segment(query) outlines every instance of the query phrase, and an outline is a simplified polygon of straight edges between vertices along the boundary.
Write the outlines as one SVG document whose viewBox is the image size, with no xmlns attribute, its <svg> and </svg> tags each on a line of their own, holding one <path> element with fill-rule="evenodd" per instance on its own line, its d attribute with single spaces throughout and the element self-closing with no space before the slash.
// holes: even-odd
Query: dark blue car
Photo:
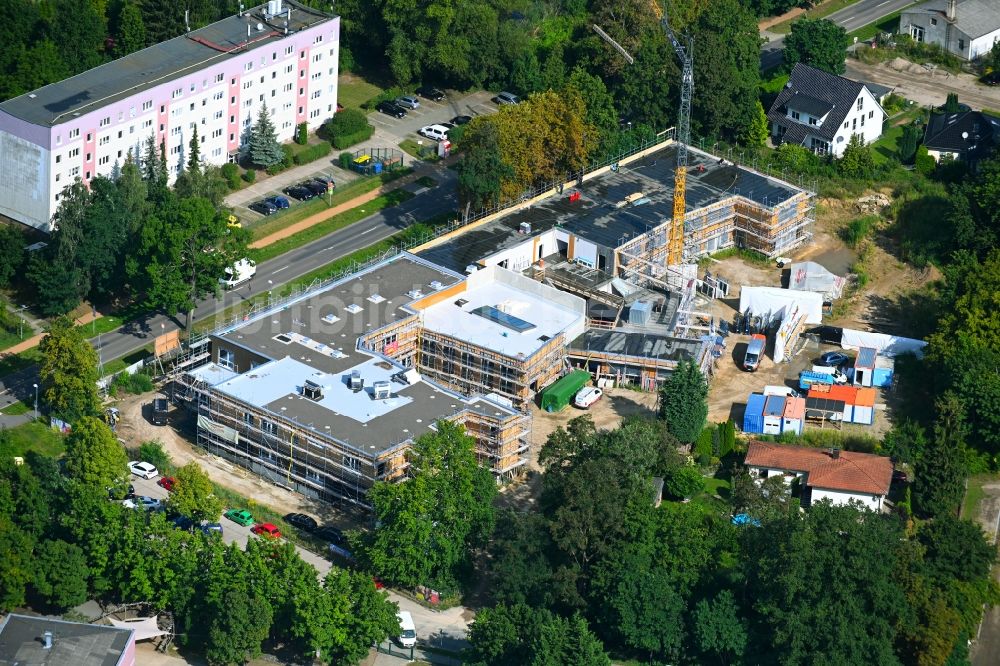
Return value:
<svg viewBox="0 0 1000 666">
<path fill-rule="evenodd" d="M 848 364 L 852 361 L 852 357 L 842 352 L 836 351 L 831 351 L 823 354 L 820 358 L 819 365 L 830 367 L 840 367 Z"/>
<path fill-rule="evenodd" d="M 269 203 L 278 209 L 285 209 L 289 208 L 290 204 L 287 198 L 279 195 L 269 197 L 264 200 Z"/>
</svg>

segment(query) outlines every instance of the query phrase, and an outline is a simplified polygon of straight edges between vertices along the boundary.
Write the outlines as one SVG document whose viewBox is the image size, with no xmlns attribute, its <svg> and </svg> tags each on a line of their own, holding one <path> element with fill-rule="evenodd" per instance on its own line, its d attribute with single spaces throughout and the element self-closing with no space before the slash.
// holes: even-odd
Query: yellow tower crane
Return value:
<svg viewBox="0 0 1000 666">
<path fill-rule="evenodd" d="M 675 171 L 672 219 L 668 236 L 667 266 L 676 266 L 683 262 L 686 203 L 686 178 L 688 163 L 688 145 L 690 141 L 690 119 L 694 80 L 693 67 L 693 41 L 689 36 L 684 44 L 680 41 L 671 28 L 665 16 L 661 23 L 680 61 L 682 71 L 679 109 L 676 134 L 677 150 Z"/>
</svg>

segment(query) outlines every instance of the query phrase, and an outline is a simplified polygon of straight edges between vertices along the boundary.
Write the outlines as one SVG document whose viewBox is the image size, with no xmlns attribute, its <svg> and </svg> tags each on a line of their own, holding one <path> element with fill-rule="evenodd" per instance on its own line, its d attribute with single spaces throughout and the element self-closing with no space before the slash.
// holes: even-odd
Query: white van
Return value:
<svg viewBox="0 0 1000 666">
<path fill-rule="evenodd" d="M 425 137 L 433 140 L 440 141 L 447 139 L 448 128 L 438 124 L 434 124 L 420 128 L 417 133 Z"/>
<path fill-rule="evenodd" d="M 250 259 L 241 259 L 232 266 L 225 269 L 223 277 L 219 278 L 219 282 L 227 289 L 232 289 L 251 279 L 256 271 L 256 265 L 254 261 Z"/>
<path fill-rule="evenodd" d="M 574 399 L 575 406 L 582 409 L 587 409 L 596 402 L 603 396 L 603 392 L 600 388 L 592 387 L 585 387 L 578 392 Z"/>
<path fill-rule="evenodd" d="M 397 614 L 400 625 L 400 633 L 398 641 L 402 647 L 414 647 L 416 642 L 416 637 L 415 626 L 413 622 L 411 614 L 407 611 L 399 611 Z"/>
</svg>

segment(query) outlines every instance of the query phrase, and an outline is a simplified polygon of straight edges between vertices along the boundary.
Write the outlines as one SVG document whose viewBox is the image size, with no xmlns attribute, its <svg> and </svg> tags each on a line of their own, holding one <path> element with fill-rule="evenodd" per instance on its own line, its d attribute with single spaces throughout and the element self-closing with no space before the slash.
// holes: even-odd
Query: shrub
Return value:
<svg viewBox="0 0 1000 666">
<path fill-rule="evenodd" d="M 354 155 L 350 152 L 341 152 L 338 159 L 341 169 L 349 170 L 354 159 Z"/>
<path fill-rule="evenodd" d="M 154 387 L 150 377 L 142 373 L 129 374 L 125 373 L 121 373 L 115 377 L 111 384 L 110 391 L 116 395 L 123 393 L 128 393 L 136 395 L 152 391 Z"/>
<path fill-rule="evenodd" d="M 266 172 L 270 175 L 274 175 L 290 168 L 294 162 L 294 151 L 290 145 L 282 145 L 281 148 L 282 149 L 283 157 L 281 161 L 266 168 Z"/>
<path fill-rule="evenodd" d="M 330 154 L 332 148 L 329 142 L 323 140 L 322 142 L 306 148 L 299 152 L 294 158 L 294 163 L 300 165 L 308 163 L 322 158 Z"/>
<path fill-rule="evenodd" d="M 698 458 L 699 464 L 702 464 L 702 458 L 709 459 L 713 452 L 713 440 L 715 429 L 715 425 L 710 425 L 703 429 L 697 440 L 694 449 L 695 456 Z"/>
<path fill-rule="evenodd" d="M 691 497 L 701 491 L 704 487 L 704 478 L 698 468 L 686 466 L 680 466 L 668 471 L 664 478 L 664 490 L 667 495 L 675 499 L 682 499 Z"/>
<path fill-rule="evenodd" d="M 936 165 L 935 159 L 929 155 L 926 145 L 922 145 L 917 148 L 915 160 L 915 167 L 918 173 L 928 178 L 934 172 Z"/>
<path fill-rule="evenodd" d="M 374 127 L 368 126 L 367 128 L 353 134 L 345 135 L 338 135 L 333 138 L 333 145 L 338 149 L 343 149 L 369 139 L 372 135 L 374 131 Z"/>
<path fill-rule="evenodd" d="M 730 419 L 723 423 L 719 424 L 718 430 L 720 431 L 719 448 L 718 456 L 721 458 L 727 455 L 733 451 L 735 447 L 736 437 L 736 430 L 735 423 Z"/>
<path fill-rule="evenodd" d="M 172 468 L 173 464 L 169 454 L 165 451 L 161 442 L 154 440 L 150 440 L 141 443 L 137 453 L 138 460 L 150 463 L 156 467 L 161 473 Z"/>
<path fill-rule="evenodd" d="M 843 229 L 842 234 L 843 239 L 848 246 L 852 248 L 857 248 L 862 241 L 869 236 L 879 219 L 877 215 L 867 215 L 853 220 Z"/>
<path fill-rule="evenodd" d="M 344 109 L 324 124 L 325 130 L 329 136 L 336 136 L 342 134 L 350 134 L 358 132 L 370 126 L 369 125 L 367 118 L 360 110 L 354 109 Z"/>
<path fill-rule="evenodd" d="M 256 178 L 256 171 L 252 169 L 248 169 L 243 175 L 243 179 L 248 183 L 254 183 Z"/>
<path fill-rule="evenodd" d="M 234 163 L 226 163 L 221 168 L 221 174 L 226 181 L 230 190 L 237 190 L 240 186 L 240 178 L 239 167 Z"/>
<path fill-rule="evenodd" d="M 308 141 L 308 129 L 307 124 L 304 122 L 298 125 L 296 129 L 295 139 L 296 143 L 302 145 L 306 145 Z"/>
</svg>

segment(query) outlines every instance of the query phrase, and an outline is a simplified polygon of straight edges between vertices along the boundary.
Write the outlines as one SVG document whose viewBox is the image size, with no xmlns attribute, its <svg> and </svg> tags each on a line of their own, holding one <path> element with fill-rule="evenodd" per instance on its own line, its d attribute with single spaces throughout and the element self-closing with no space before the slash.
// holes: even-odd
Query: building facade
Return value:
<svg viewBox="0 0 1000 666">
<path fill-rule="evenodd" d="M 899 33 L 907 35 L 916 42 L 934 44 L 965 60 L 972 60 L 986 55 L 1000 38 L 1000 0 L 931 0 L 905 9 L 901 12 Z"/>
<path fill-rule="evenodd" d="M 7 176 L 0 180 L 0 214 L 47 232 L 64 187 L 79 179 L 87 185 L 96 175 L 107 176 L 130 157 L 141 158 L 150 135 L 164 149 L 172 182 L 186 163 L 189 141 L 197 131 L 203 162 L 218 165 L 234 161 L 265 104 L 281 141 L 290 140 L 300 122 L 314 130 L 336 112 L 340 19 L 289 0 L 273 0 L 267 3 L 0 104 L 0 168 Z"/>
</svg>

